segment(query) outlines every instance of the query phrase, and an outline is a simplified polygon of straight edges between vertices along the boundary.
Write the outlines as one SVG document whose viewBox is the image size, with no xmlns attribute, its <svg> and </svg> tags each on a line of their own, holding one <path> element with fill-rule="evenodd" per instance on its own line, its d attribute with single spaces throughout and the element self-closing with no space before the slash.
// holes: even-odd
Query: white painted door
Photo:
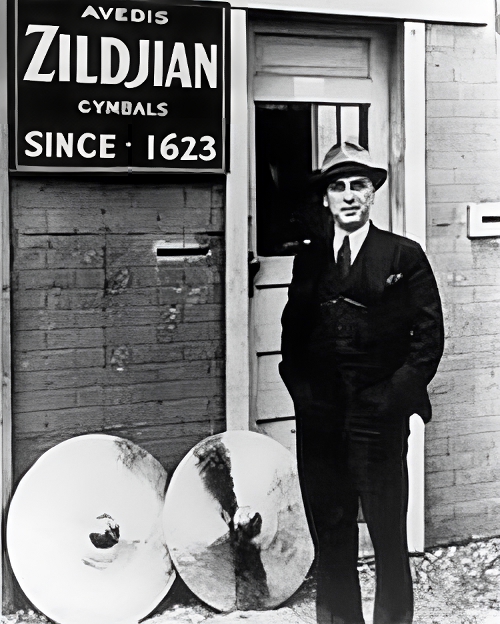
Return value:
<svg viewBox="0 0 500 624">
<path fill-rule="evenodd" d="M 294 28 L 289 25 L 270 28 L 265 24 L 255 24 L 251 33 L 250 62 L 253 103 L 251 111 L 253 134 L 250 141 L 253 183 L 251 197 L 251 246 L 261 266 L 254 280 L 250 306 L 251 366 L 252 393 L 251 398 L 251 427 L 271 436 L 295 453 L 295 421 L 292 401 L 279 375 L 281 325 L 280 320 L 291 279 L 295 233 L 289 219 L 307 185 L 307 176 L 321 165 L 324 155 L 338 141 L 353 140 L 368 148 L 375 163 L 388 168 L 390 159 L 390 39 L 388 32 L 383 28 L 306 26 Z M 372 219 L 382 229 L 391 229 L 392 217 L 391 199 L 395 194 L 387 183 L 377 193 Z M 365 523 L 360 523 L 360 555 L 373 553 Z"/>
<path fill-rule="evenodd" d="M 368 147 L 375 162 L 387 168 L 389 160 L 389 39 L 384 29 L 360 27 L 292 26 L 269 25 L 254 24 L 251 34 L 250 62 L 253 103 L 251 113 L 254 131 L 251 140 L 253 177 L 251 246 L 260 263 L 251 300 L 251 373 L 252 383 L 251 426 L 272 436 L 293 452 L 295 445 L 295 422 L 292 402 L 278 372 L 280 356 L 281 314 L 287 299 L 287 290 L 291 277 L 295 233 L 288 223 L 308 174 L 320 166 L 328 149 L 339 140 L 354 140 Z M 391 215 L 389 184 L 378 190 L 372 216 L 375 223 L 385 229 L 390 229 Z"/>
</svg>

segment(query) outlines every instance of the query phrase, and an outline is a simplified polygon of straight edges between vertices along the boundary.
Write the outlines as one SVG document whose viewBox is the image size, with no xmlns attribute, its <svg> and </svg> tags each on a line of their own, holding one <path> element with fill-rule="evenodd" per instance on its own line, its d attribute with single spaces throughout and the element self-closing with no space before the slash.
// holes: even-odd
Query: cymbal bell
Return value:
<svg viewBox="0 0 500 624">
<path fill-rule="evenodd" d="M 266 609 L 273 608 L 288 599 L 303 582 L 313 560 L 314 550 L 307 523 L 300 491 L 295 457 L 279 443 L 264 435 L 246 431 L 231 431 L 204 439 L 186 455 L 172 476 L 166 495 L 163 519 L 166 542 L 176 569 L 185 583 L 201 600 L 220 611 Z"/>
<path fill-rule="evenodd" d="M 168 592 L 175 578 L 175 572 L 165 544 L 162 525 L 162 514 L 167 474 L 159 462 L 143 449 L 127 440 L 113 436 L 94 434 L 77 437 L 63 442 L 43 454 L 21 480 L 11 502 L 7 525 L 7 547 L 14 574 L 29 600 L 48 617 L 61 624 L 135 624 L 153 610 Z"/>
</svg>

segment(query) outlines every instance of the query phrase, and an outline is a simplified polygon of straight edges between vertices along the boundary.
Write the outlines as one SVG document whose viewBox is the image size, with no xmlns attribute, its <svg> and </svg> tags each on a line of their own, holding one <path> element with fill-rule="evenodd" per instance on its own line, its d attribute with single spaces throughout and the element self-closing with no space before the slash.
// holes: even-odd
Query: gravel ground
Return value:
<svg viewBox="0 0 500 624">
<path fill-rule="evenodd" d="M 415 592 L 415 624 L 500 624 L 500 537 L 487 540 L 475 541 L 466 544 L 432 549 L 421 556 L 411 557 Z M 314 609 L 314 577 L 313 572 L 296 594 L 281 608 L 270 611 L 238 611 L 227 614 L 220 614 L 199 602 L 178 579 L 172 589 L 155 614 L 143 621 L 143 624 L 227 624 L 315 624 Z M 374 564 L 372 559 L 364 559 L 359 562 L 359 571 L 363 594 L 366 620 L 370 623 L 373 607 L 374 585 Z M 33 611 L 26 610 L 0 618 L 0 624 L 48 624 L 50 620 Z"/>
</svg>

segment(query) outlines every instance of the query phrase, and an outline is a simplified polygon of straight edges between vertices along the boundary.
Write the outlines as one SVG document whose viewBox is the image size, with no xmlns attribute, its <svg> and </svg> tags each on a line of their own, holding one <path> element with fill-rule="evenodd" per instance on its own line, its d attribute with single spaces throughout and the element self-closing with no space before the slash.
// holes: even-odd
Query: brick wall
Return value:
<svg viewBox="0 0 500 624">
<path fill-rule="evenodd" d="M 447 334 L 445 354 L 437 376 L 431 386 L 435 420 L 427 427 L 426 468 L 426 540 L 429 545 L 500 533 L 500 347 L 500 239 L 491 238 L 471 240 L 467 239 L 466 206 L 468 202 L 500 201 L 500 108 L 495 33 L 491 28 L 479 28 L 433 25 L 428 27 L 427 68 L 428 250 L 438 279 L 444 305 Z"/>
<path fill-rule="evenodd" d="M 151 452 L 170 471 L 198 440 L 224 429 L 223 221 L 224 187 L 215 181 L 180 186 L 148 177 L 147 181 L 102 179 L 95 181 L 51 178 L 14 178 L 12 182 L 13 389 L 14 469 L 16 481 L 46 449 L 72 436 L 92 432 L 103 432 L 128 438 Z M 158 262 L 154 246 L 159 240 L 182 244 L 183 239 L 210 246 L 211 255 Z"/>
</svg>

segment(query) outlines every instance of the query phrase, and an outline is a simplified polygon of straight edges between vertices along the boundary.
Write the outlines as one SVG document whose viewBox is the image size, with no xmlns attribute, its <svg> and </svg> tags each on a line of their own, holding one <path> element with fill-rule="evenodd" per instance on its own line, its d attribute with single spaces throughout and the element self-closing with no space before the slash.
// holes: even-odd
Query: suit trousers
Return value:
<svg viewBox="0 0 500 624">
<path fill-rule="evenodd" d="M 376 572 L 376 589 L 374 613 L 374 624 L 410 624 L 413 616 L 413 593 L 407 546 L 406 521 L 408 498 L 408 482 L 406 461 L 409 419 L 397 413 L 397 408 L 389 408 L 383 398 L 390 382 L 379 382 L 371 388 L 359 388 L 356 384 L 356 370 L 349 376 L 320 367 L 312 377 L 311 400 L 297 410 L 297 450 L 300 481 L 309 524 L 316 548 L 317 592 L 317 624 L 364 624 L 360 587 L 357 569 L 358 549 L 358 507 L 360 502 L 374 548 Z"/>
</svg>

